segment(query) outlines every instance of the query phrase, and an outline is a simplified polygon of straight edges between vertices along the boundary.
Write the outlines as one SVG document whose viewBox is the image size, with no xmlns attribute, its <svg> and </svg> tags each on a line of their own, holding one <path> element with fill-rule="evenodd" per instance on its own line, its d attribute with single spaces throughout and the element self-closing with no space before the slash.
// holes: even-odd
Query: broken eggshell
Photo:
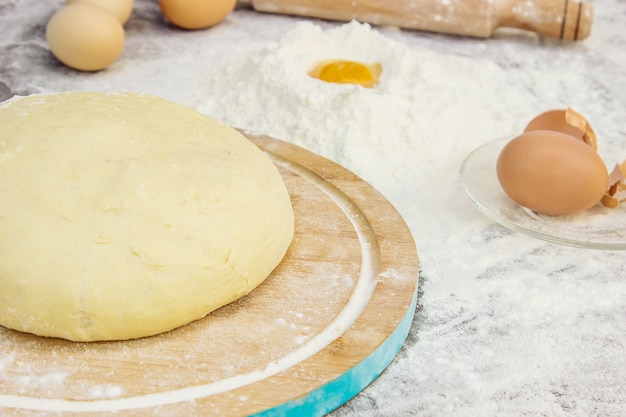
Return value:
<svg viewBox="0 0 626 417">
<path fill-rule="evenodd" d="M 558 131 L 570 135 L 583 141 L 589 145 L 595 150 L 597 150 L 597 142 L 596 135 L 589 123 L 581 114 L 569 107 L 566 109 L 555 109 L 544 112 L 534 118 L 529 122 L 524 130 L 526 132 L 537 130 L 545 130 Z"/>
<path fill-rule="evenodd" d="M 526 126 L 523 133 L 507 144 L 500 154 L 497 163 L 498 180 L 506 194 L 519 204 L 539 213 L 554 215 L 565 215 L 585 210 L 606 199 L 607 191 L 612 183 L 605 165 L 597 152 L 597 141 L 595 133 L 587 120 L 579 113 L 569 107 L 565 109 L 555 109 L 544 112 L 532 119 Z"/>
<path fill-rule="evenodd" d="M 599 202 L 610 208 L 615 208 L 626 201 L 626 161 L 616 165 L 610 175 L 597 152 L 597 137 L 591 126 L 584 116 L 569 107 L 565 109 L 555 109 L 544 112 L 532 119 L 526 126 L 523 134 L 512 140 L 500 153 L 497 164 L 498 178 L 504 191 L 517 203 L 539 213 L 556 215 L 573 213 L 593 207 Z"/>
<path fill-rule="evenodd" d="M 613 208 L 617 208 L 621 203 L 626 201 L 626 160 L 620 164 L 616 164 L 609 176 L 609 186 L 607 191 L 601 201 L 606 207 Z"/>
</svg>

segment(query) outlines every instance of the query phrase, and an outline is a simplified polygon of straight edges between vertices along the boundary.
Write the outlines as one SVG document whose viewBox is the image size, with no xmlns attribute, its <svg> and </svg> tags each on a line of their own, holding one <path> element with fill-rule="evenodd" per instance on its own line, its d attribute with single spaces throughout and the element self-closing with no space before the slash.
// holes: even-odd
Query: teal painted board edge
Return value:
<svg viewBox="0 0 626 417">
<path fill-rule="evenodd" d="M 336 379 L 316 389 L 301 399 L 291 401 L 253 415 L 249 417 L 321 417 L 336 409 L 354 397 L 379 376 L 393 360 L 402 347 L 409 333 L 415 313 L 418 293 L 416 288 L 412 300 L 411 305 L 399 325 L 383 343 L 373 352 L 361 362 Z"/>
</svg>

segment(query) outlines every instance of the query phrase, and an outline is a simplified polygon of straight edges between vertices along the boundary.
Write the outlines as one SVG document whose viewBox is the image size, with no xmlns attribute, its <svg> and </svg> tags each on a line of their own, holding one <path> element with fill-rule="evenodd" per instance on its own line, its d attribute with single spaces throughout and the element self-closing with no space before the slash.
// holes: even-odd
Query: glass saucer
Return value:
<svg viewBox="0 0 626 417">
<path fill-rule="evenodd" d="M 488 217 L 509 229 L 551 242 L 578 247 L 612 250 L 626 250 L 626 204 L 612 210 L 599 204 L 583 212 L 570 215 L 558 216 L 539 214 L 519 205 L 509 198 L 502 189 L 497 178 L 496 169 L 497 159 L 502 149 L 513 137 L 505 137 L 484 144 L 474 150 L 465 158 L 460 171 L 460 179 L 465 192 L 476 207 Z M 608 145 L 602 145 L 603 154 L 626 158 L 626 149 L 610 149 Z M 606 163 L 610 171 L 613 167 L 613 163 Z"/>
</svg>

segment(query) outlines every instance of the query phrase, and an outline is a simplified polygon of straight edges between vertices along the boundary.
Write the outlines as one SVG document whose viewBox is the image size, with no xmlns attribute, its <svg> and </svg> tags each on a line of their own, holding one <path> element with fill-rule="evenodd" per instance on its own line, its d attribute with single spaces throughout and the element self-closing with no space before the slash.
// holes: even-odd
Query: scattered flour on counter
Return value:
<svg viewBox="0 0 626 417">
<path fill-rule="evenodd" d="M 531 114 L 533 101 L 528 92 L 513 90 L 504 71 L 492 62 L 444 54 L 423 50 L 418 52 L 364 24 L 354 21 L 328 30 L 309 22 L 302 22 L 276 42 L 271 43 L 255 53 L 237 56 L 212 70 L 199 91 L 195 107 L 227 124 L 256 133 L 263 133 L 304 147 L 338 162 L 388 193 L 407 193 L 400 185 L 420 170 L 425 178 L 440 175 L 429 170 L 438 161 L 447 159 L 455 149 L 464 154 L 479 144 L 511 133 L 519 119 L 519 113 Z M 366 63 L 381 63 L 383 69 L 379 84 L 371 89 L 349 84 L 326 83 L 308 76 L 308 72 L 316 63 L 327 59 L 346 59 Z"/>
<path fill-rule="evenodd" d="M 89 397 L 93 399 L 110 398 L 119 398 L 124 392 L 124 388 L 120 386 L 116 385 L 94 385 L 88 389 L 88 393 Z"/>
<path fill-rule="evenodd" d="M 199 110 L 233 126 L 292 142 L 338 162 L 374 185 L 398 208 L 412 231 L 419 252 L 422 295 L 416 325 L 396 363 L 385 371 L 385 379 L 365 390 L 350 406 L 336 411 L 336 416 L 369 415 L 493 416 L 526 414 L 551 416 L 578 415 L 623 415 L 623 399 L 614 393 L 623 392 L 623 322 L 616 319 L 623 316 L 623 264 L 609 253 L 584 254 L 571 248 L 546 244 L 498 227 L 472 208 L 459 183 L 459 167 L 467 154 L 482 143 L 520 131 L 528 120 L 547 109 L 570 105 L 595 121 L 603 110 L 624 108 L 618 96 L 598 83 L 588 82 L 593 54 L 576 47 L 521 47 L 504 42 L 495 46 L 497 62 L 477 56 L 469 58 L 439 50 L 423 49 L 420 41 L 353 22 L 326 30 L 305 21 L 272 43 L 247 55 L 236 56 L 211 68 L 193 103 Z M 317 62 L 333 58 L 350 59 L 366 63 L 381 62 L 383 70 L 379 84 L 373 90 L 351 85 L 328 84 L 311 78 L 306 74 Z M 593 106 L 594 101 L 611 103 L 611 107 Z M 486 57 L 492 44 L 484 43 Z"/>
</svg>

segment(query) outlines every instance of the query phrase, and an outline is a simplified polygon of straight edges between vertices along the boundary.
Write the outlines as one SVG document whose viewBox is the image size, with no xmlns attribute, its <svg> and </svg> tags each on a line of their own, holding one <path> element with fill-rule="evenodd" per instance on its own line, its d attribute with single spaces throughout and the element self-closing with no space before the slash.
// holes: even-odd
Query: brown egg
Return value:
<svg viewBox="0 0 626 417">
<path fill-rule="evenodd" d="M 57 11 L 48 22 L 46 30 L 46 38 L 51 51 L 64 64 L 76 69 L 86 71 L 96 71 L 106 68 L 116 60 L 122 53 L 125 38 L 124 30 L 119 20 L 112 14 L 98 7 L 80 2 L 65 6 Z"/>
<path fill-rule="evenodd" d="M 235 7 L 236 0 L 159 0 L 159 6 L 162 13 L 169 22 L 179 27 L 186 29 L 201 29 L 210 27 L 222 21 Z"/>
<path fill-rule="evenodd" d="M 66 0 L 66 4 L 72 4 L 77 2 L 81 2 L 90 4 L 104 9 L 115 15 L 122 24 L 126 23 L 132 12 L 134 3 L 133 0 Z"/>
<path fill-rule="evenodd" d="M 608 172 L 604 163 L 595 150 L 583 141 L 561 132 L 546 130 L 533 130 L 516 137 L 503 148 L 497 160 L 497 177 L 503 189 L 510 198 L 519 204 L 539 213 L 554 215 L 562 215 L 574 213 L 590 208 L 601 200 L 608 187 Z"/>
</svg>

